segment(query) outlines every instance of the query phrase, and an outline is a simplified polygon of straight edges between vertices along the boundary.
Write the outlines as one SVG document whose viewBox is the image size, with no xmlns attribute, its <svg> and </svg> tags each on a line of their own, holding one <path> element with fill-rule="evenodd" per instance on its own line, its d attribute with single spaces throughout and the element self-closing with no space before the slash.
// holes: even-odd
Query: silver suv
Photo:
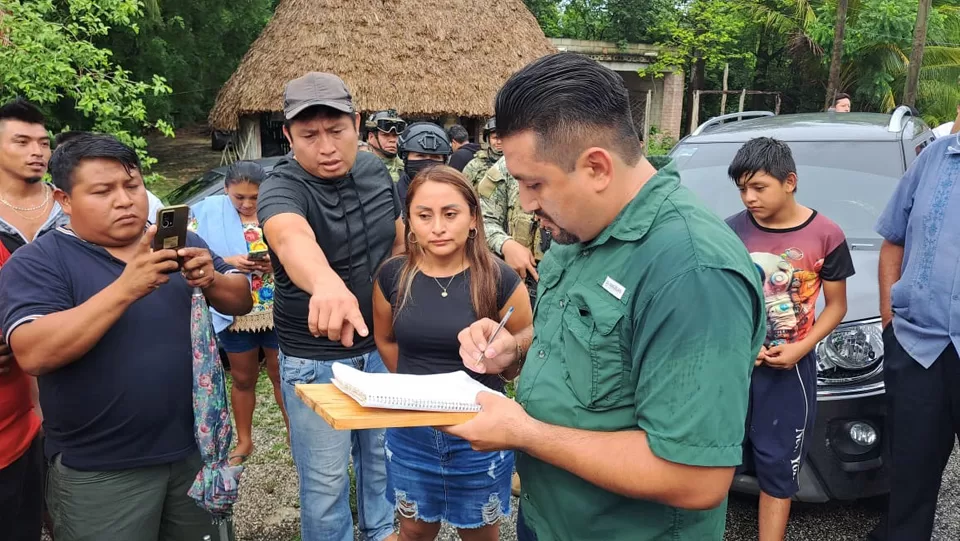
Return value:
<svg viewBox="0 0 960 541">
<path fill-rule="evenodd" d="M 670 152 L 680 171 L 682 182 L 700 196 L 722 219 L 744 210 L 737 189 L 726 173 L 738 149 L 751 138 L 765 136 L 782 140 L 790 146 L 798 168 L 798 201 L 834 220 L 845 231 L 857 274 L 848 280 L 848 311 L 844 323 L 817 346 L 818 384 L 818 414 L 805 465 L 800 472 L 800 491 L 795 498 L 801 501 L 849 500 L 886 494 L 889 490 L 886 468 L 882 457 L 884 417 L 883 348 L 879 315 L 877 269 L 881 239 L 872 229 L 906 169 L 935 137 L 928 126 L 903 106 L 890 115 L 867 113 L 823 113 L 774 116 L 771 112 L 744 112 L 710 119 L 682 141 Z M 757 493 L 759 489 L 748 463 L 734 481 L 734 491 Z"/>
</svg>

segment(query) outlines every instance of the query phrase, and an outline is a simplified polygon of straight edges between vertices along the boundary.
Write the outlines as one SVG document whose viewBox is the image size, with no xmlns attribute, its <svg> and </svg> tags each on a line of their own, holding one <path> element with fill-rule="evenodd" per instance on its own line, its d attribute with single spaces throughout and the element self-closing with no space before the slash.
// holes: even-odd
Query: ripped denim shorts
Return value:
<svg viewBox="0 0 960 541">
<path fill-rule="evenodd" d="M 428 427 L 391 429 L 386 430 L 387 484 L 386 495 L 401 516 L 431 523 L 444 522 L 461 529 L 474 529 L 498 523 L 505 516 L 510 514 L 511 480 L 514 467 L 514 455 L 510 451 L 486 453 L 472 450 L 468 442 Z"/>
</svg>

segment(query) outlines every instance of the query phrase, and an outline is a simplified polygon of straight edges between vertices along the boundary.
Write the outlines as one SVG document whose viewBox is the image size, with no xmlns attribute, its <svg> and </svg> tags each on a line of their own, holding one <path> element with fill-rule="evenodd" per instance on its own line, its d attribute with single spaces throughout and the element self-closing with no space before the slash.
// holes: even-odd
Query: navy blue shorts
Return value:
<svg viewBox="0 0 960 541">
<path fill-rule="evenodd" d="M 236 332 L 228 330 L 221 331 L 217 336 L 221 347 L 228 353 L 242 353 L 261 348 L 279 350 L 277 335 L 274 329 L 269 330 L 256 332 L 242 331 Z"/>
<path fill-rule="evenodd" d="M 746 435 L 743 448 L 745 469 L 755 471 L 761 490 L 770 496 L 783 499 L 792 497 L 799 491 L 798 474 L 805 458 L 808 436 L 812 435 L 816 414 L 816 365 L 815 354 L 811 352 L 803 358 L 791 370 L 781 370 L 762 365 L 755 368 L 751 381 L 749 407 L 746 422 Z"/>
</svg>

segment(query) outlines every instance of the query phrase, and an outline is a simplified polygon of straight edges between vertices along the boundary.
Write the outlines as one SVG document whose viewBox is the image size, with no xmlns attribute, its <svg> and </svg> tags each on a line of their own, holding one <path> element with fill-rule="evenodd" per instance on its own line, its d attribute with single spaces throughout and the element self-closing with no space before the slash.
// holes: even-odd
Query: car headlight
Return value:
<svg viewBox="0 0 960 541">
<path fill-rule="evenodd" d="M 872 366 L 880 361 L 883 357 L 883 348 L 882 329 L 880 320 L 863 322 L 841 325 L 816 346 L 818 373 L 838 368 L 846 370 L 863 370 Z"/>
</svg>

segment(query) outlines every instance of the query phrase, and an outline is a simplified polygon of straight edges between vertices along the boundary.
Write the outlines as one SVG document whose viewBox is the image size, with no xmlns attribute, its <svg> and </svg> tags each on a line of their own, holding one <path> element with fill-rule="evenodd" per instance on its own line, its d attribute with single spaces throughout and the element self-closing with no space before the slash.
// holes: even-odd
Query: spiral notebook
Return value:
<svg viewBox="0 0 960 541">
<path fill-rule="evenodd" d="M 442 412 L 479 412 L 480 408 L 476 401 L 477 392 L 495 392 L 472 378 L 467 373 L 460 371 L 451 373 L 430 375 L 418 375 L 383 373 L 366 373 L 341 363 L 334 363 L 332 383 L 339 389 L 365 408 L 377 408 L 401 410 Z"/>
</svg>

